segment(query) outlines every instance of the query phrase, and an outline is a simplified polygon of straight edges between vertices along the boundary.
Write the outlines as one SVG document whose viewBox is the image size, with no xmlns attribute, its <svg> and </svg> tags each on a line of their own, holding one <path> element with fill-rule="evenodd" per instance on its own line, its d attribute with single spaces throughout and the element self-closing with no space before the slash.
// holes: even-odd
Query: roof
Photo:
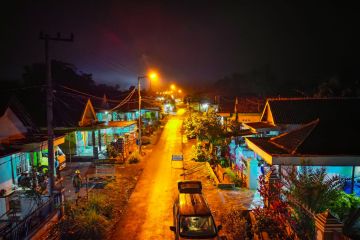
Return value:
<svg viewBox="0 0 360 240">
<path fill-rule="evenodd" d="M 224 98 L 220 98 L 219 105 L 218 109 L 219 113 L 233 113 L 234 111 L 235 103 L 235 99 L 233 98 L 228 99 L 223 97 Z"/>
<path fill-rule="evenodd" d="M 360 156 L 360 142 L 358 137 L 360 132 L 360 124 L 354 124 L 354 116 L 360 116 L 360 98 L 346 99 L 303 99 L 272 99 L 268 100 L 267 105 L 270 109 L 276 125 L 285 124 L 296 124 L 302 126 L 292 131 L 271 139 L 266 139 L 250 140 L 259 145 L 260 148 L 266 148 L 269 154 L 278 154 L 279 149 L 285 149 L 286 154 L 305 155 L 335 155 Z M 246 125 L 258 127 L 262 125 L 257 123 L 249 123 Z"/>
<path fill-rule="evenodd" d="M 32 120 L 29 114 L 26 110 L 23 105 L 14 94 L 1 94 L 0 99 L 0 116 L 4 115 L 6 110 L 9 108 L 13 111 L 16 116 L 22 123 L 27 129 L 28 133 L 34 133 L 38 132 L 38 130 L 36 126 Z"/>
<path fill-rule="evenodd" d="M 237 105 L 236 103 L 236 108 L 238 113 L 261 113 L 263 109 L 265 104 L 265 100 L 260 98 L 245 98 L 237 97 L 238 101 Z"/>
<path fill-rule="evenodd" d="M 318 125 L 319 121 L 318 119 L 305 125 L 288 133 L 285 133 L 276 137 L 271 138 L 270 141 L 274 144 L 284 149 L 289 153 L 295 153 L 302 144 L 311 133 L 316 126 Z"/>
<path fill-rule="evenodd" d="M 5 144 L 1 143 L 0 146 L 0 158 L 14 154 L 21 151 L 22 150 L 17 149 L 13 147 L 9 144 Z"/>
<path fill-rule="evenodd" d="M 286 98 L 284 99 L 268 99 L 266 107 L 269 106 L 274 119 L 275 124 L 305 124 L 319 118 L 321 121 L 338 120 L 341 115 L 341 122 L 352 122 L 354 116 L 360 116 L 360 98 L 347 99 L 341 98 Z M 266 121 L 263 116 L 261 120 Z"/>
<path fill-rule="evenodd" d="M 196 194 L 180 193 L 179 196 L 179 211 L 181 215 L 207 215 L 211 214 L 211 212 L 207 204 L 205 199 L 202 194 Z"/>
<path fill-rule="evenodd" d="M 222 113 L 234 113 L 235 111 L 235 106 L 238 113 L 261 113 L 263 108 L 264 108 L 265 103 L 264 99 L 258 98 L 253 98 L 233 97 L 228 98 L 226 97 L 221 97 L 219 101 L 219 112 Z M 236 102 L 236 98 L 237 100 L 237 105 Z"/>
<path fill-rule="evenodd" d="M 322 119 L 318 119 L 289 132 L 272 138 L 249 138 L 249 140 L 270 155 L 276 155 L 280 154 L 297 156 L 308 155 L 323 155 L 327 156 L 332 155 L 360 156 L 360 141 L 358 141 L 358 137 L 359 129 L 358 125 L 343 124 L 341 126 L 339 122 L 330 122 L 320 120 Z M 352 126 L 353 132 L 351 129 Z"/>
<path fill-rule="evenodd" d="M 266 138 L 249 137 L 248 140 L 252 142 L 257 146 L 267 153 L 272 154 L 270 155 L 284 154 L 288 154 L 288 150 L 287 152 L 284 148 L 282 148 L 270 141 L 271 138 Z"/>
<path fill-rule="evenodd" d="M 104 127 L 126 127 L 137 124 L 137 122 L 135 121 L 111 121 L 106 124 L 107 123 L 102 123 L 98 124 L 99 126 Z"/>
<path fill-rule="evenodd" d="M 53 114 L 53 124 L 55 128 L 74 127 L 79 127 L 79 122 L 82 118 L 82 115 L 89 97 L 84 97 L 80 95 L 68 93 L 61 91 L 54 91 Z M 47 127 L 46 95 L 45 89 L 39 89 L 36 91 L 34 90 L 30 91 L 25 91 L 20 95 L 18 97 L 21 102 L 24 106 L 26 110 L 29 114 L 31 118 L 38 127 Z"/>
</svg>

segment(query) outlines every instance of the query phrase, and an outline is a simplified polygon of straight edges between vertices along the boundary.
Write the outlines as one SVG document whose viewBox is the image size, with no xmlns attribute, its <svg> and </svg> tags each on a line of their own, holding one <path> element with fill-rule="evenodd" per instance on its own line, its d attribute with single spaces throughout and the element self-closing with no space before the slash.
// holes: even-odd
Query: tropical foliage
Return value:
<svg viewBox="0 0 360 240">
<path fill-rule="evenodd" d="M 259 186 L 258 190 L 262 198 L 264 203 L 263 207 L 257 206 L 253 211 L 256 221 L 255 225 L 253 225 L 253 231 L 258 234 L 260 234 L 263 232 L 267 232 L 271 239 L 287 239 L 289 235 L 286 228 L 286 223 L 295 224 L 292 220 L 291 213 L 289 206 L 286 201 L 282 201 L 280 197 L 280 192 L 283 187 L 282 181 L 270 181 L 263 175 L 259 177 Z"/>
<path fill-rule="evenodd" d="M 291 169 L 285 177 L 284 175 L 284 182 L 287 189 L 286 195 L 287 193 L 299 201 L 304 204 L 309 208 L 316 213 L 322 212 L 330 208 L 333 202 L 339 198 L 340 191 L 343 185 L 343 181 L 338 175 L 330 176 L 326 173 L 326 169 L 322 167 L 318 168 L 306 166 L 301 166 L 297 171 L 295 168 Z"/>
<path fill-rule="evenodd" d="M 223 229 L 227 232 L 227 239 L 229 240 L 248 239 L 252 239 L 251 228 L 249 224 L 250 221 L 247 210 L 238 209 L 234 208 L 227 211 L 224 215 L 224 216 L 222 220 L 223 226 L 227 227 Z"/>
<path fill-rule="evenodd" d="M 106 238 L 108 222 L 112 217 L 113 205 L 108 202 L 104 196 L 94 195 L 86 202 L 81 202 L 80 205 L 76 206 L 72 203 L 67 202 L 65 205 L 65 216 L 51 228 L 51 236 L 59 236 L 60 239 L 104 239 Z"/>
</svg>

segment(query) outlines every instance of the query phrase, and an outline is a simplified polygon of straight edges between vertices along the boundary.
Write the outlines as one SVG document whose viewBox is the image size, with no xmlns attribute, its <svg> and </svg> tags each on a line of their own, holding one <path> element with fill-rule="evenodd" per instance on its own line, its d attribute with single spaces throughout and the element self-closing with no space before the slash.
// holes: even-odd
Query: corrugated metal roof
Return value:
<svg viewBox="0 0 360 240">
<path fill-rule="evenodd" d="M 330 120 L 337 119 L 342 121 L 353 120 L 353 116 L 360 116 L 360 99 L 338 99 L 340 98 L 332 99 L 316 99 L 298 98 L 294 99 L 288 98 L 290 99 L 271 99 L 267 101 L 269 105 L 274 119 L 275 124 L 305 124 L 315 120 L 319 118 L 322 122 Z"/>
</svg>

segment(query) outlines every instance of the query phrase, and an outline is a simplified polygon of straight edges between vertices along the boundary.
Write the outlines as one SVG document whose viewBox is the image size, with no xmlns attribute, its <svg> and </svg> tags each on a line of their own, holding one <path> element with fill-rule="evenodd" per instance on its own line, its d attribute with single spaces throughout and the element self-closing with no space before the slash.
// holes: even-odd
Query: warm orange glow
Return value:
<svg viewBox="0 0 360 240">
<path fill-rule="evenodd" d="M 155 72 L 150 72 L 148 75 L 151 80 L 157 80 L 158 78 L 158 74 Z"/>
<path fill-rule="evenodd" d="M 179 88 L 178 93 L 182 93 L 182 90 L 180 89 Z"/>
<path fill-rule="evenodd" d="M 172 90 L 175 90 L 176 88 L 177 87 L 173 84 L 170 86 Z"/>
</svg>

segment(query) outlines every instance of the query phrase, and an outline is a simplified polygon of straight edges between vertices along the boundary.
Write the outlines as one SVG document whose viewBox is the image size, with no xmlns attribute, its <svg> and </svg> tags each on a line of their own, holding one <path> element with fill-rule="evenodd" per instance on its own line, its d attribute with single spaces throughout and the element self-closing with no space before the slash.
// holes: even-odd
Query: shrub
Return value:
<svg viewBox="0 0 360 240">
<path fill-rule="evenodd" d="M 360 197 L 358 197 L 354 194 L 348 194 L 340 190 L 339 191 L 337 200 L 330 203 L 330 208 L 331 212 L 336 214 L 339 218 L 343 222 L 351 212 L 356 209 L 360 207 Z"/>
<path fill-rule="evenodd" d="M 107 219 L 102 215 L 97 213 L 95 209 L 89 209 L 82 215 L 81 216 L 79 220 L 81 224 L 79 226 L 79 235 L 80 235 L 82 239 L 104 239 L 106 236 L 106 227 L 108 223 Z"/>
<path fill-rule="evenodd" d="M 246 185 L 246 181 L 244 177 L 242 178 L 239 177 L 238 174 L 235 173 L 232 169 L 228 167 L 228 168 L 225 169 L 226 174 L 228 175 L 231 181 L 232 182 L 236 185 L 234 186 L 240 187 L 244 187 Z"/>
<path fill-rule="evenodd" d="M 229 240 L 247 239 L 245 238 L 247 237 L 251 238 L 251 229 L 248 222 L 248 219 L 245 218 L 245 215 L 246 211 L 239 209 L 231 209 L 230 211 L 225 214 L 223 218 L 223 222 L 225 230 L 227 230 L 228 234 L 227 236 Z"/>
<path fill-rule="evenodd" d="M 107 227 L 109 223 L 108 219 L 112 218 L 113 205 L 108 202 L 104 196 L 95 195 L 90 198 L 88 202 L 81 202 L 79 206 L 75 206 L 74 203 L 66 202 L 64 206 L 65 210 L 64 213 L 64 217 L 60 221 L 53 225 L 50 231 L 50 235 L 55 236 L 59 236 L 60 239 L 102 239 L 106 238 L 107 232 Z"/>
<path fill-rule="evenodd" d="M 107 202 L 105 197 L 101 195 L 93 195 L 89 200 L 86 205 L 85 207 L 89 209 L 92 209 L 96 211 L 96 213 L 100 214 L 104 216 L 109 219 L 113 217 L 112 216 L 113 205 L 108 202 Z"/>
<path fill-rule="evenodd" d="M 210 155 L 206 149 L 200 144 L 198 144 L 192 148 L 193 159 L 198 162 L 205 162 L 210 160 L 211 159 Z"/>
</svg>

